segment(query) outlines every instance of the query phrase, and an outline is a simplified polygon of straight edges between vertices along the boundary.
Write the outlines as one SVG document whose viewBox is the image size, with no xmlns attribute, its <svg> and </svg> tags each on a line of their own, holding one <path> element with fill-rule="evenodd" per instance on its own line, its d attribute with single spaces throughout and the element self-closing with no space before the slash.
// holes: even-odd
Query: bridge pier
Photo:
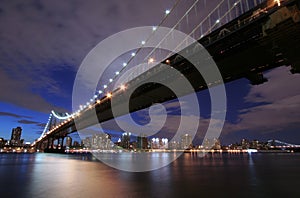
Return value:
<svg viewBox="0 0 300 198">
<path fill-rule="evenodd" d="M 49 139 L 48 137 L 47 146 L 48 149 L 53 149 L 54 147 L 54 139 L 55 138 L 51 137 Z"/>
<path fill-rule="evenodd" d="M 60 145 L 60 149 L 64 149 L 63 148 L 64 137 L 65 139 L 64 135 L 63 137 L 58 138 L 58 145 Z"/>
</svg>

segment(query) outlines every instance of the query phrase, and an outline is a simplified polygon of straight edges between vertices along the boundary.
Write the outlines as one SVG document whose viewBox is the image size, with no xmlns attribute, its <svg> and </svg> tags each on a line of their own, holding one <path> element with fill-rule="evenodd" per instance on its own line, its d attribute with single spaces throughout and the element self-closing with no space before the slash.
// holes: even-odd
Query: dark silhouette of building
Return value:
<svg viewBox="0 0 300 198">
<path fill-rule="evenodd" d="M 66 139 L 66 147 L 70 148 L 72 145 L 72 138 L 69 136 L 67 136 Z"/>
<path fill-rule="evenodd" d="M 130 132 L 126 132 L 122 134 L 120 146 L 124 148 L 125 149 L 129 149 L 130 147 L 130 138 L 131 134 Z"/>
<path fill-rule="evenodd" d="M 20 146 L 21 144 L 21 138 L 22 128 L 20 127 L 15 127 L 17 128 L 13 128 L 12 131 L 10 143 L 10 145 L 15 146 Z"/>
<path fill-rule="evenodd" d="M 147 137 L 140 135 L 142 136 L 138 136 L 137 139 L 137 148 L 140 149 L 147 149 L 148 147 L 148 141 Z"/>
<path fill-rule="evenodd" d="M 4 138 L 0 138 L 0 148 L 3 148 L 6 143 L 6 140 Z"/>
</svg>

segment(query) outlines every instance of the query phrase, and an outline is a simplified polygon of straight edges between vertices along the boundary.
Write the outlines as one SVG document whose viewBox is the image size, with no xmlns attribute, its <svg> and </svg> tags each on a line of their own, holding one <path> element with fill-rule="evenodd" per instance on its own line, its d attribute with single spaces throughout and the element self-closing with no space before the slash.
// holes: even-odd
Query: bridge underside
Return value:
<svg viewBox="0 0 300 198">
<path fill-rule="evenodd" d="M 300 38 L 300 27 L 299 0 L 295 1 L 289 1 L 289 4 L 279 9 L 275 9 L 256 18 L 251 17 L 252 11 L 247 13 L 225 25 L 199 40 L 199 43 L 205 47 L 216 63 L 222 76 L 224 82 L 228 82 L 242 78 L 247 78 L 254 85 L 262 83 L 266 81 L 262 73 L 263 72 L 273 68 L 285 65 L 291 65 L 292 68 L 291 73 L 300 72 L 300 58 L 299 54 Z M 158 78 L 168 78 L 163 71 L 156 66 L 127 84 L 128 89 L 136 89 L 131 96 L 129 111 L 134 112 L 148 107 L 155 103 L 161 103 L 176 98 L 175 94 L 168 88 L 158 83 L 149 83 L 138 87 L 140 82 L 153 77 Z M 95 124 L 103 122 L 114 118 L 111 108 L 111 98 L 103 98 L 100 104 L 96 103 L 94 108 L 88 109 L 81 113 L 81 116 L 76 118 L 76 127 L 73 119 L 69 121 L 48 137 L 54 138 L 63 137 L 68 134 Z M 176 53 L 163 62 L 178 70 L 189 80 L 196 91 L 200 91 L 208 88 L 208 87 L 217 85 L 220 81 L 206 83 L 195 67 L 186 59 Z M 127 96 L 125 92 L 118 92 L 113 95 L 113 100 L 117 100 L 121 104 Z M 192 53 L 194 46 L 192 45 L 182 51 L 187 54 L 193 54 L 190 56 L 197 56 L 197 53 Z M 90 120 L 91 115 L 95 115 L 96 112 L 98 120 Z M 226 29 L 227 34 L 221 34 L 224 29 Z"/>
</svg>

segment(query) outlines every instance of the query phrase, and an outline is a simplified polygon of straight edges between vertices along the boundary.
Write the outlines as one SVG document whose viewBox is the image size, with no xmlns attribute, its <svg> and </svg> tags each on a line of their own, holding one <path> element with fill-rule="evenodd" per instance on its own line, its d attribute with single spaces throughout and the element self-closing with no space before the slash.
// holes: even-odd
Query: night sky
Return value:
<svg viewBox="0 0 300 198">
<path fill-rule="evenodd" d="M 72 112 L 72 90 L 76 72 L 87 53 L 101 41 L 111 35 L 128 28 L 157 25 L 165 15 L 165 10 L 174 6 L 175 0 L 130 0 L 125 1 L 115 0 L 106 1 L 80 0 L 55 1 L 21 0 L 5 0 L 0 3 L 0 120 L 0 136 L 9 140 L 12 128 L 19 126 L 23 128 L 22 138 L 26 141 L 32 142 L 40 136 L 47 121 L 51 110 L 59 112 Z M 283 66 L 264 73 L 269 82 L 252 87 L 247 79 L 242 79 L 226 84 L 227 98 L 227 114 L 225 126 L 220 137 L 222 142 L 226 144 L 239 141 L 243 138 L 264 140 L 276 139 L 292 143 L 300 143 L 299 123 L 300 119 L 300 74 L 290 74 L 290 66 Z M 166 134 L 175 130 L 178 114 L 175 100 L 165 104 L 173 109 L 170 120 L 163 129 Z M 184 4 L 180 5 L 173 11 L 174 18 L 166 22 L 166 26 L 172 24 L 193 1 L 189 0 Z M 206 5 L 202 4 L 197 7 L 199 16 L 205 15 L 218 1 L 210 1 Z M 119 130 L 111 121 L 104 124 L 104 129 L 118 137 Z M 208 91 L 197 93 L 201 106 L 207 106 Z M 200 117 L 194 117 L 190 119 L 199 119 L 204 126 L 208 121 L 208 110 L 204 108 L 204 112 Z M 135 119 L 141 123 L 147 119 L 147 115 L 141 110 L 134 115 Z M 195 142 L 201 141 L 201 124 Z M 178 30 L 185 31 L 183 26 Z"/>
</svg>

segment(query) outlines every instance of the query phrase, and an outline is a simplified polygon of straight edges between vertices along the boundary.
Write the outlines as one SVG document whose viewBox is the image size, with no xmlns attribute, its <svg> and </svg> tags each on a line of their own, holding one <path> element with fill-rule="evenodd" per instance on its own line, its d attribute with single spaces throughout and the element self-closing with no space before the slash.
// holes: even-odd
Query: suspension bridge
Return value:
<svg viewBox="0 0 300 198">
<path fill-rule="evenodd" d="M 269 140 L 267 141 L 269 145 L 275 148 L 300 148 L 300 145 L 289 143 L 278 140 Z"/>
<path fill-rule="evenodd" d="M 71 114 L 66 113 L 62 114 L 52 111 L 42 135 L 31 145 L 39 149 L 54 148 L 54 141 L 63 148 L 64 138 L 70 134 L 93 125 L 98 124 L 88 118 L 96 113 L 99 123 L 115 118 L 110 107 L 112 99 L 120 102 L 127 97 L 127 90 L 135 90 L 130 98 L 129 112 L 134 112 L 148 107 L 155 103 L 161 103 L 178 97 L 166 87 L 156 83 L 149 83 L 142 85 L 143 80 L 153 77 L 166 80 L 183 76 L 191 83 L 195 91 L 200 91 L 217 85 L 224 82 L 228 82 L 245 77 L 254 85 L 266 82 L 263 72 L 276 67 L 287 65 L 291 66 L 291 73 L 300 73 L 300 58 L 297 53 L 300 45 L 300 0 L 288 0 L 284 1 L 274 0 L 263 1 L 259 0 L 222 0 L 209 14 L 196 24 L 188 34 L 197 40 L 209 53 L 216 63 L 223 79 L 215 79 L 210 82 L 206 82 L 198 71 L 186 58 L 179 54 L 169 54 L 161 63 L 149 68 L 141 68 L 140 73 L 128 77 L 124 83 L 114 90 L 109 90 L 111 83 L 124 71 L 131 60 L 135 58 L 139 50 L 132 54 L 128 62 L 123 63 L 120 68 L 98 92 Z M 180 24 L 188 21 L 186 19 L 191 11 L 200 8 L 195 6 L 201 1 L 196 1 L 191 6 L 172 28 L 177 28 Z M 165 75 L 163 64 L 180 71 L 181 76 L 171 76 Z M 197 48 L 192 44 L 181 51 L 188 57 L 197 54 Z M 166 11 L 164 20 L 172 13 L 172 9 Z M 153 32 L 160 28 L 160 24 L 153 27 Z M 155 53 L 155 47 L 148 57 L 151 62 L 151 54 Z M 141 41 L 141 48 L 147 41 Z"/>
</svg>

